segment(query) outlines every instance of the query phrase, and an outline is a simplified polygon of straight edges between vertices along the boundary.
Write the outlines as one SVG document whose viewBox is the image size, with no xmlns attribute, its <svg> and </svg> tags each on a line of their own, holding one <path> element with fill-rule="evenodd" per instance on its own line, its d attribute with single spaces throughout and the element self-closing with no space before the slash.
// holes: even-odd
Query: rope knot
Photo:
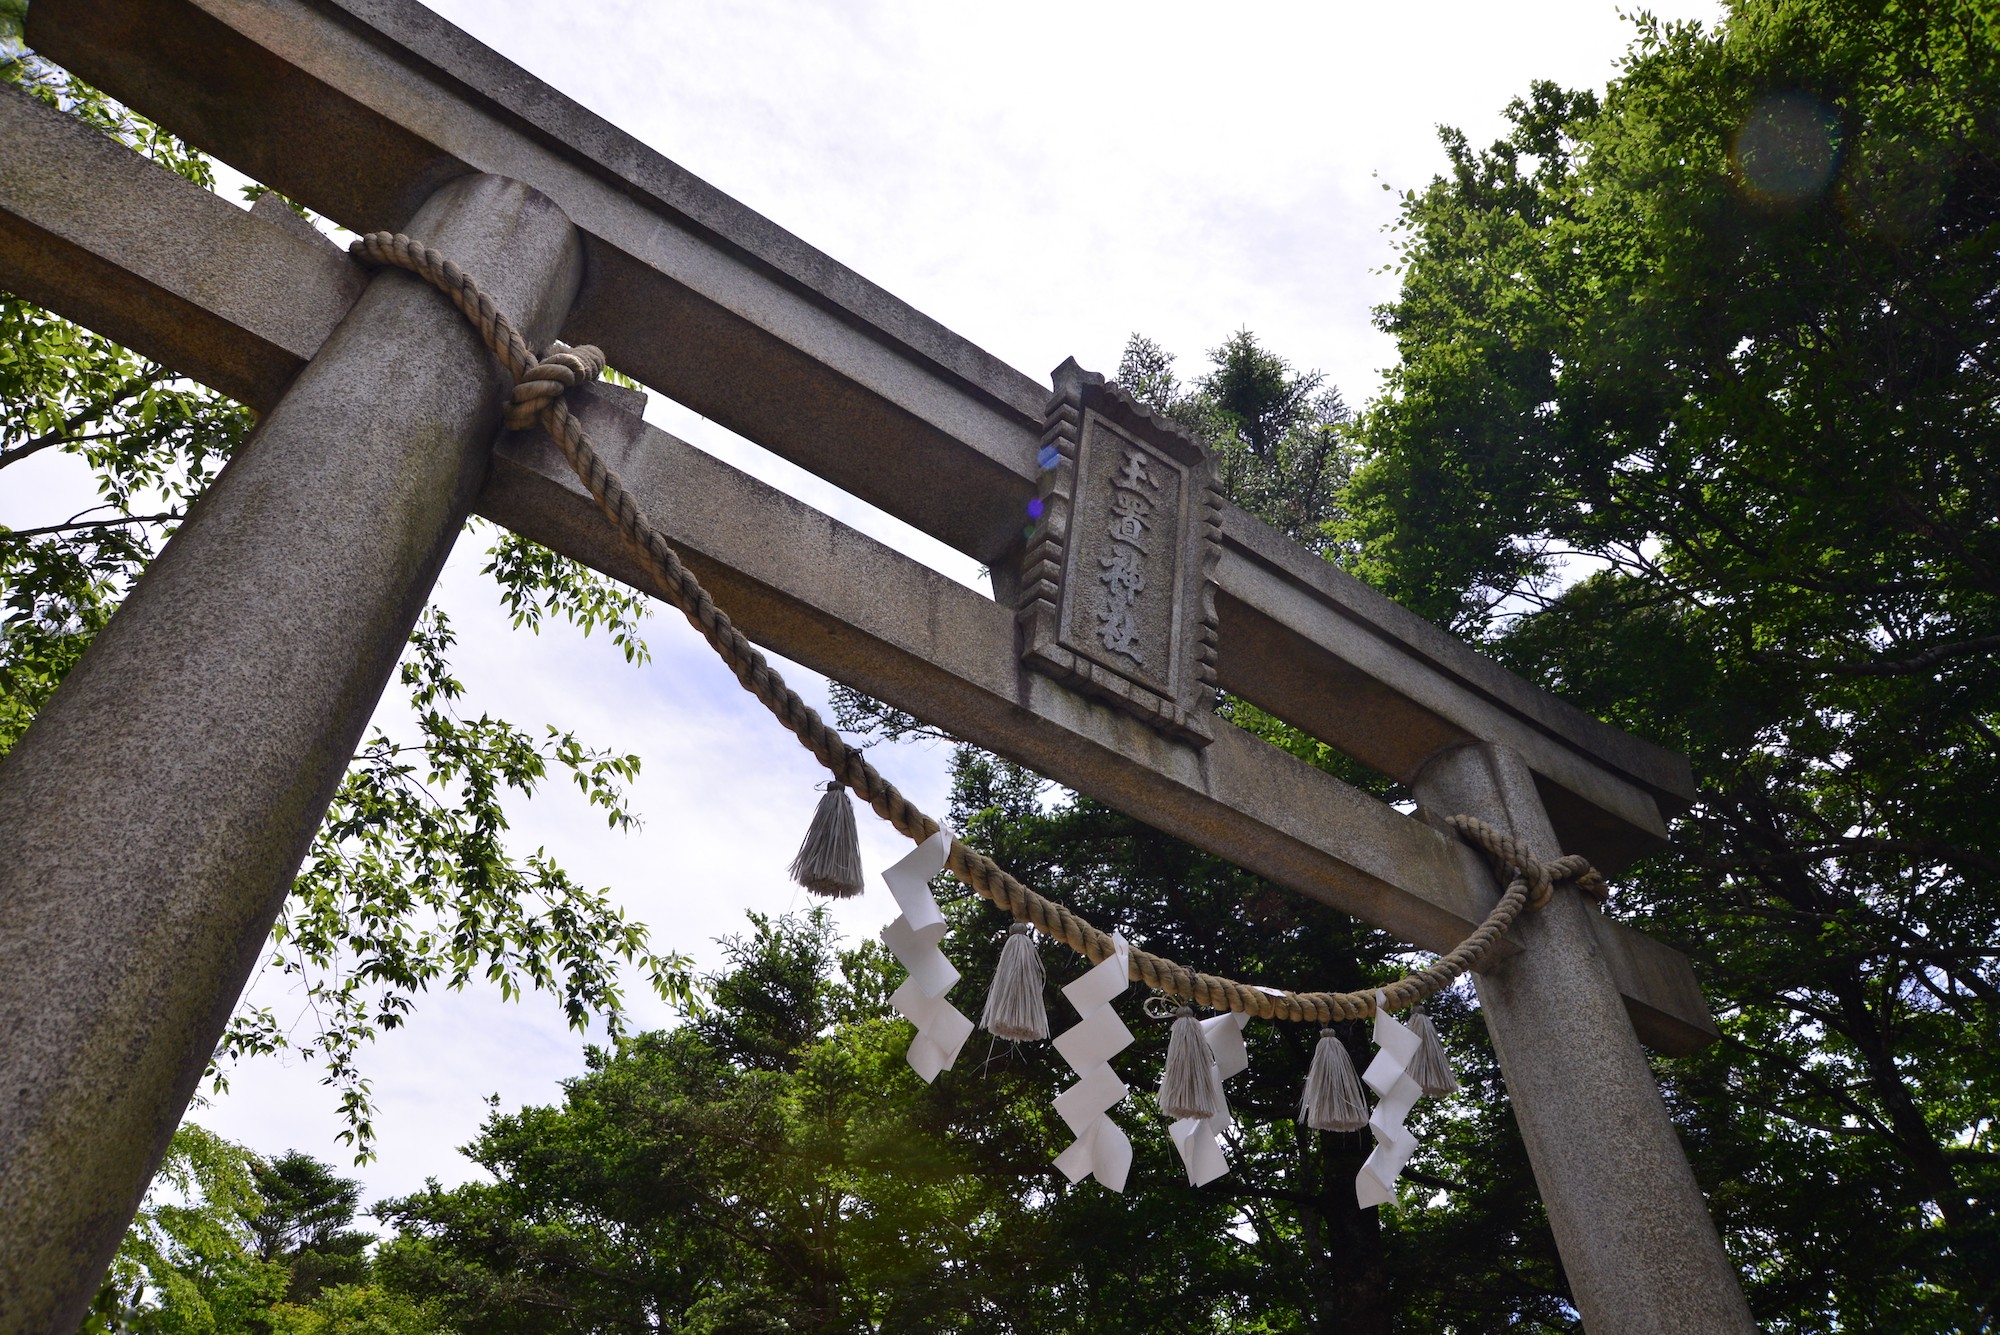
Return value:
<svg viewBox="0 0 2000 1335">
<path fill-rule="evenodd" d="M 540 423 L 567 390 L 596 378 L 606 366 L 603 352 L 592 344 L 573 348 L 555 341 L 543 357 L 536 359 L 516 329 L 472 279 L 441 253 L 402 233 L 376 232 L 359 236 L 348 249 L 365 266 L 402 268 L 434 286 L 471 322 L 487 347 L 516 380 L 504 413 L 507 429 L 522 429 Z M 552 435 L 559 435 L 554 418 L 548 420 Z"/>
<path fill-rule="evenodd" d="M 523 429 L 537 424 L 547 406 L 570 389 L 596 379 L 606 366 L 602 350 L 591 344 L 572 348 L 560 342 L 550 344 L 549 351 L 517 380 L 506 409 L 505 422 L 509 429 Z"/>
<path fill-rule="evenodd" d="M 1573 884 L 1580 892 L 1601 903 L 1609 897 L 1609 884 L 1584 856 L 1571 854 L 1546 862 L 1536 859 L 1523 842 L 1477 818 L 1465 815 L 1449 816 L 1447 823 L 1465 840 L 1486 853 L 1503 879 L 1522 882 L 1527 889 L 1529 906 L 1538 910 L 1546 905 L 1557 884 Z"/>
</svg>

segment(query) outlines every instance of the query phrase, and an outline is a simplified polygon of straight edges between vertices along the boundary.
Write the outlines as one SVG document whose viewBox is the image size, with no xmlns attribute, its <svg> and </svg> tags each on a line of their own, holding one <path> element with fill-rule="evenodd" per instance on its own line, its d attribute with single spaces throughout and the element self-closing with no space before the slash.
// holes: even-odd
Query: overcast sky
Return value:
<svg viewBox="0 0 2000 1335">
<path fill-rule="evenodd" d="M 1436 127 L 1455 124 L 1481 144 L 1501 134 L 1503 108 L 1535 79 L 1602 88 L 1633 33 L 1610 0 L 1278 4 L 1026 3 L 682 1 L 533 6 L 513 0 L 433 0 L 449 20 L 712 183 L 1038 380 L 1066 356 L 1109 373 L 1129 333 L 1148 333 L 1198 373 L 1208 350 L 1242 327 L 1302 368 L 1322 369 L 1357 406 L 1374 393 L 1393 349 L 1371 325 L 1370 308 L 1392 297 L 1394 192 L 1422 185 L 1444 168 Z M 608 885 L 664 946 L 715 963 L 714 936 L 739 929 L 745 908 L 781 912 L 804 904 L 783 873 L 816 799 L 817 766 L 732 680 L 674 613 L 650 625 L 654 663 L 635 671 L 602 639 L 511 633 L 479 571 L 477 533 L 460 544 L 439 593 L 459 630 L 468 710 L 574 729 L 588 742 L 640 753 L 646 769 L 634 792 L 645 829 L 618 835 L 572 795 L 556 790 L 521 814 L 518 848 L 546 847 L 587 884 Z M 505 1107 L 557 1099 L 559 1079 L 581 1071 L 581 1043 L 546 997 L 507 1004 L 484 990 L 425 997 L 414 1022 L 367 1054 L 379 1105 L 380 1160 L 359 1170 L 370 1200 L 476 1172 L 453 1151 L 473 1135 L 494 1093 Z M 332 1099 L 309 1067 L 275 1058 L 237 1068 L 230 1092 L 195 1117 L 264 1154 L 295 1147 L 344 1164 Z M 651 419 L 968 582 L 973 564 L 653 395 Z M 55 459 L 0 501 L 0 523 L 44 522 L 80 480 Z M 906 746 L 877 762 L 934 815 L 947 807 L 943 752 Z M 840 911 L 850 934 L 871 933 L 895 912 L 879 889 Z M 908 847 L 863 812 L 871 876 Z M 254 999 L 310 1024 L 279 980 L 263 980 Z M 1708 0 L 1671 0 L 1650 8 L 1664 19 L 1717 17 Z M 794 667 L 786 673 L 808 698 L 823 702 L 824 682 Z M 668 1022 L 660 1006 L 634 994 L 641 1024 Z"/>
</svg>

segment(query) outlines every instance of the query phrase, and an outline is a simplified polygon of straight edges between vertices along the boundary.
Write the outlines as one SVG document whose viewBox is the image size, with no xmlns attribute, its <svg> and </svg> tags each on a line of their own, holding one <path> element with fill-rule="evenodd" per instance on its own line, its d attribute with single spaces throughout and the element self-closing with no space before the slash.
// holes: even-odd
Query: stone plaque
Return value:
<svg viewBox="0 0 2000 1335">
<path fill-rule="evenodd" d="M 1072 360 L 1058 368 L 1041 447 L 1041 486 L 1025 556 L 1019 610 L 1024 660 L 1030 665 L 1142 718 L 1170 735 L 1200 745 L 1211 739 L 1215 623 L 1211 577 L 1219 549 L 1220 501 L 1202 445 L 1191 433 L 1152 412 L 1115 384 L 1083 370 Z"/>
</svg>

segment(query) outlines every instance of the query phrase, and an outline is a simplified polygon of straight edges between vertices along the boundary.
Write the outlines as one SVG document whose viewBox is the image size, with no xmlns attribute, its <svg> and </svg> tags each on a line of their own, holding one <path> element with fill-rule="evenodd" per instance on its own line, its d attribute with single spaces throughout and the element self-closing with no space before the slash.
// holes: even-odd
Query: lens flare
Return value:
<svg viewBox="0 0 2000 1335">
<path fill-rule="evenodd" d="M 1823 194 L 1832 180 L 1839 155 L 1838 121 L 1833 112 L 1809 94 L 1791 92 L 1766 95 L 1755 103 L 1736 134 L 1731 151 L 1732 165 L 1745 193 L 1769 205 L 1792 206 L 1805 203 Z"/>
</svg>

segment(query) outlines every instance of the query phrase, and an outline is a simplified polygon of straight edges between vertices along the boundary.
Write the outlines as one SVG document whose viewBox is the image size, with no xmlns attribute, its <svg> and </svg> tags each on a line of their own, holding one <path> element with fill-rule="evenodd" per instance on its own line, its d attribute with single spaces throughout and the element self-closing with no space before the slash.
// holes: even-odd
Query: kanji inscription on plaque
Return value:
<svg viewBox="0 0 2000 1335">
<path fill-rule="evenodd" d="M 1071 363 L 1058 369 L 1041 448 L 1042 484 L 1024 563 L 1019 614 L 1027 664 L 1137 715 L 1169 734 L 1198 745 L 1207 742 L 1214 685 L 1214 610 L 1209 582 L 1218 548 L 1220 504 L 1203 447 L 1190 433 L 1138 403 L 1122 388 Z"/>
</svg>

